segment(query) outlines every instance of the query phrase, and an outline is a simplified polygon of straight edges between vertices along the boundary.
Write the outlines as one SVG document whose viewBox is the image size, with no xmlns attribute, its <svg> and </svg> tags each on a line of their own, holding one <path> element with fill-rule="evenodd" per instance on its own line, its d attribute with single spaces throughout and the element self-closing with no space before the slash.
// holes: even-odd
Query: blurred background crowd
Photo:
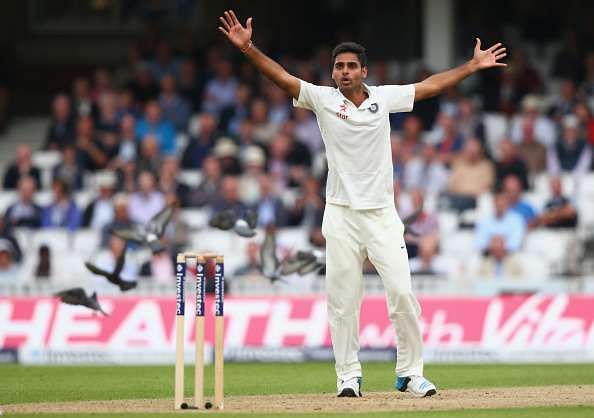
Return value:
<svg viewBox="0 0 594 418">
<path fill-rule="evenodd" d="M 321 227 L 327 169 L 322 138 L 314 114 L 291 106 L 291 99 L 257 72 L 240 54 L 221 43 L 200 46 L 190 32 L 175 37 L 148 23 L 127 49 L 126 58 L 113 65 L 99 65 L 70 77 L 68 88 L 56 89 L 47 106 L 47 121 L 37 146 L 18 144 L 3 171 L 0 253 L 0 283 L 61 279 L 68 258 L 91 258 L 104 267 L 112 266 L 126 244 L 111 234 L 112 229 L 145 222 L 166 205 L 176 203 L 178 208 L 164 238 L 167 253 L 128 258 L 124 277 L 172 284 L 175 252 L 225 241 L 235 260 L 228 276 L 257 275 L 259 237 L 251 241 L 210 230 L 205 226 L 211 215 L 226 208 L 257 210 L 259 227 L 274 225 L 278 231 L 301 234 L 300 245 L 324 249 Z M 588 247 L 594 218 L 594 45 L 586 35 L 570 28 L 559 32 L 559 37 L 537 43 L 511 32 L 491 30 L 482 42 L 503 41 L 509 50 L 506 68 L 486 71 L 435 98 L 416 103 L 413 112 L 390 116 L 395 203 L 402 218 L 422 207 L 422 213 L 406 237 L 412 272 L 452 279 L 495 277 L 541 278 L 588 273 Z M 290 48 L 265 49 L 290 72 L 305 81 L 331 86 L 331 42 L 312 43 L 307 54 L 293 54 Z M 435 70 L 419 60 L 402 60 L 396 50 L 391 58 L 383 58 L 374 43 L 368 43 L 369 76 L 366 82 L 372 85 L 413 83 L 429 76 Z M 10 95 L 19 94 L 4 82 L 0 90 L 0 124 L 6 124 Z M 296 244 L 287 238 L 279 251 L 286 255 Z M 468 57 L 474 38 L 468 37 L 460 57 Z M 258 20 L 256 16 L 254 41 L 258 43 Z M 366 273 L 374 274 L 373 265 L 367 264 Z M 53 74 L 42 74 L 50 82 Z"/>
</svg>

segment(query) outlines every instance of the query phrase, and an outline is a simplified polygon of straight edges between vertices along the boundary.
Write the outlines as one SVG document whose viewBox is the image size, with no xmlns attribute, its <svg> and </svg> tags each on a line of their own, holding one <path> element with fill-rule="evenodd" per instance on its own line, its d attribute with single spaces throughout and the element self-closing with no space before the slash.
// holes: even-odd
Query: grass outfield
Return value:
<svg viewBox="0 0 594 418">
<path fill-rule="evenodd" d="M 173 398 L 173 366 L 136 367 L 127 366 L 69 367 L 50 366 L 46 367 L 0 366 L 0 405 L 20 403 L 150 398 Z M 582 384 L 594 384 L 594 364 L 577 364 L 573 365 L 427 365 L 425 374 L 442 389 L 460 389 L 482 387 L 507 387 Z M 225 395 L 261 395 L 291 393 L 333 393 L 335 382 L 333 367 L 327 363 L 285 364 L 249 364 L 227 363 L 225 373 Z M 402 415 L 409 417 L 445 417 L 454 416 L 493 417 L 497 416 L 516 417 L 587 417 L 594 416 L 594 407 L 555 407 L 522 409 L 408 412 Z M 387 363 L 369 363 L 364 366 L 364 391 L 389 391 L 393 381 L 392 365 Z M 186 370 L 186 395 L 190 397 L 193 390 L 193 371 L 189 366 Z M 207 393 L 212 393 L 212 367 L 205 371 Z M 344 416 L 346 414 L 290 414 L 296 417 Z M 357 416 L 387 417 L 394 416 L 394 412 L 389 413 L 351 414 Z M 126 416 L 122 414 L 104 414 L 82 415 L 75 416 L 109 417 Z M 141 414 L 162 417 L 180 415 L 174 414 Z M 247 416 L 235 414 L 222 414 L 226 416 Z M 265 415 L 271 417 L 280 415 Z"/>
</svg>

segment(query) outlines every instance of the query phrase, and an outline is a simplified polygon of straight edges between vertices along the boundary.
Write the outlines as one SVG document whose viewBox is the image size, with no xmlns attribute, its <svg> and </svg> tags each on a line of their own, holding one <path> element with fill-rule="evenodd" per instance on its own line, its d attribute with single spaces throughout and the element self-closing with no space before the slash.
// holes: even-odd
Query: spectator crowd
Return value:
<svg viewBox="0 0 594 418">
<path fill-rule="evenodd" d="M 43 150 L 33 150 L 25 144 L 17 148 L 14 161 L 4 172 L 3 188 L 18 193 L 3 215 L 0 245 L 0 274 L 5 277 L 22 257 L 12 232 L 13 228 L 93 228 L 102 234 L 102 246 L 112 256 L 102 265 L 111 265 L 123 247 L 109 232 L 115 228 L 145 222 L 166 205 L 175 203 L 182 208 L 205 208 L 211 211 L 256 209 L 260 226 L 303 227 L 310 231 L 312 245 L 323 247 L 320 229 L 323 213 L 326 170 L 322 138 L 313 113 L 293 108 L 287 95 L 256 72 L 247 61 L 219 47 L 201 51 L 186 45 L 178 50 L 164 40 L 151 47 L 131 46 L 126 63 L 114 68 L 97 68 L 93 74 L 75 77 L 70 90 L 56 94 L 51 104 L 51 115 Z M 402 218 L 420 208 L 422 214 L 411 227 L 417 234 L 406 237 L 413 273 L 448 274 L 448 261 L 441 256 L 438 211 L 456 212 L 464 225 L 463 214 L 476 208 L 482 195 L 493 194 L 492 213 L 470 222 L 475 234 L 475 250 L 483 255 L 479 271 L 487 275 L 514 275 L 520 268 L 515 258 L 527 232 L 535 228 L 575 228 L 578 222 L 576 203 L 562 190 L 561 174 L 581 176 L 593 171 L 594 119 L 594 52 L 585 51 L 577 69 L 564 67 L 558 58 L 549 74 L 538 73 L 522 49 L 510 47 L 509 67 L 490 72 L 478 80 L 473 90 L 452 89 L 436 98 L 417 103 L 412 113 L 393 115 L 391 139 L 396 203 Z M 309 82 L 331 85 L 329 51 L 322 47 L 311 60 L 296 60 L 288 56 L 278 57 L 291 73 Z M 43 186 L 40 170 L 33 164 L 32 153 L 40 151 L 58 151 L 61 159 L 52 171 L 50 204 L 41 208 L 33 197 Z M 371 62 L 368 84 L 410 83 L 429 73 L 421 66 L 413 78 L 405 79 L 390 70 L 387 62 Z M 542 173 L 550 178 L 550 199 L 539 209 L 523 198 Z M 128 274 L 142 274 L 173 278 L 171 258 L 158 256 Z M 490 141 L 483 113 L 502 115 L 508 128 L 503 136 Z M 172 254 L 185 244 L 183 221 L 175 220 L 165 240 Z M 89 187 L 87 177 L 96 177 L 97 194 L 87 207 L 79 207 L 72 195 Z M 184 182 L 182 173 L 198 173 L 199 182 Z M 562 45 L 557 56 L 561 58 L 569 46 Z M 257 254 L 251 245 L 250 260 Z"/>
</svg>

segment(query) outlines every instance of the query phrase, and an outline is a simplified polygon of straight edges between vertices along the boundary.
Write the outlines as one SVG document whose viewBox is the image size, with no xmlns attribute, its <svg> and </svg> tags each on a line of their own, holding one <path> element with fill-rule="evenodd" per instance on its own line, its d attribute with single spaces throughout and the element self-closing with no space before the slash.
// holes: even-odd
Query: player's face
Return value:
<svg viewBox="0 0 594 418">
<path fill-rule="evenodd" d="M 367 75 L 367 67 L 362 67 L 356 54 L 351 52 L 346 52 L 337 55 L 333 66 L 332 77 L 338 87 L 342 91 L 350 91 L 358 89 Z"/>
</svg>

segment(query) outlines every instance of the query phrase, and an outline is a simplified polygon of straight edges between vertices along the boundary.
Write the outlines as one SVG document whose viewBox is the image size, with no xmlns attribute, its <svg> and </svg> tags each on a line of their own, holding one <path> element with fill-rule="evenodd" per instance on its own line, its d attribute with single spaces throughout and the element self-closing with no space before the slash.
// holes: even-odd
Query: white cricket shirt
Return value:
<svg viewBox="0 0 594 418">
<path fill-rule="evenodd" d="M 326 191 L 326 200 L 330 203 L 347 206 L 356 210 L 375 209 L 394 205 L 393 178 L 393 170 L 391 154 L 389 113 L 402 112 L 410 112 L 414 106 L 415 89 L 413 84 L 406 85 L 364 86 L 369 96 L 358 108 L 336 88 L 314 85 L 301 80 L 298 100 L 293 99 L 293 105 L 311 110 L 315 113 L 325 146 L 328 163 L 328 177 Z"/>
</svg>

